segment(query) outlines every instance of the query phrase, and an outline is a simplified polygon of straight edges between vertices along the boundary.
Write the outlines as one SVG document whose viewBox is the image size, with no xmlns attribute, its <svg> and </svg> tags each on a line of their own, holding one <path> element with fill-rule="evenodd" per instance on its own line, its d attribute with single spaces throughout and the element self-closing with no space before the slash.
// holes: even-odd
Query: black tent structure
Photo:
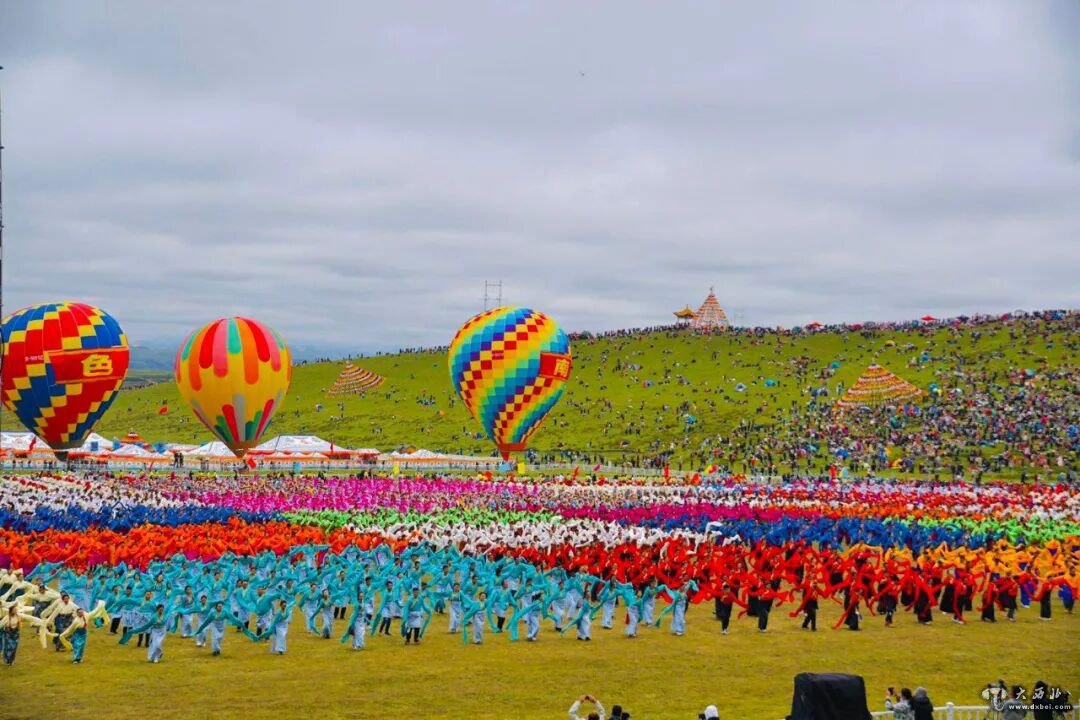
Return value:
<svg viewBox="0 0 1080 720">
<path fill-rule="evenodd" d="M 867 706 L 865 684 L 862 676 L 834 673 L 801 673 L 794 678 L 794 689 L 791 713 L 787 716 L 787 720 L 871 720 L 871 715 Z"/>
</svg>

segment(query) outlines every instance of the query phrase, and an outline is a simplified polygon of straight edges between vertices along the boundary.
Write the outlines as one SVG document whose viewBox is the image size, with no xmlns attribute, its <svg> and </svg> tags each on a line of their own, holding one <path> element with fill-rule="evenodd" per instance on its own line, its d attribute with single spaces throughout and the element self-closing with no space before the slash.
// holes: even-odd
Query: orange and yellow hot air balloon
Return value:
<svg viewBox="0 0 1080 720">
<path fill-rule="evenodd" d="M 276 410 L 280 408 L 290 385 L 292 372 L 289 348 L 279 334 L 256 321 L 240 317 L 218 319 L 194 332 L 181 346 L 175 359 L 175 378 L 181 395 L 191 406 L 196 416 L 227 446 L 238 456 L 257 445 Z"/>
<path fill-rule="evenodd" d="M 449 346 L 448 361 L 452 385 L 504 458 L 509 459 L 509 452 L 524 450 L 530 438 L 560 398 L 571 371 L 572 361 L 569 338 L 548 315 L 526 308 L 500 307 L 475 316 L 460 328 Z"/>
<path fill-rule="evenodd" d="M 3 321 L 2 396 L 4 406 L 16 415 L 25 427 L 47 443 L 63 459 L 66 450 L 80 446 L 95 424 L 109 408 L 126 376 L 130 357 L 127 339 L 117 321 L 99 308 L 76 302 L 61 302 L 32 306 L 13 313 Z"/>
</svg>

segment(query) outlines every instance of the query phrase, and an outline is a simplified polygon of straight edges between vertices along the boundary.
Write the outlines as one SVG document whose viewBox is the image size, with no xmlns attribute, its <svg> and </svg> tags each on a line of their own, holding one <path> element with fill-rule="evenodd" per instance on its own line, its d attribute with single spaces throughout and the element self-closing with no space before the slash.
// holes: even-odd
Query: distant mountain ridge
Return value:
<svg viewBox="0 0 1080 720">
<path fill-rule="evenodd" d="M 131 358 L 129 366 L 131 370 L 145 370 L 172 371 L 176 351 L 175 347 L 170 350 L 163 348 L 143 346 L 134 346 L 130 348 Z"/>
<path fill-rule="evenodd" d="M 134 371 L 172 371 L 179 342 L 172 344 L 165 341 L 155 342 L 131 346 L 130 369 Z M 309 345 L 290 346 L 294 363 L 325 360 L 336 360 L 357 353 L 340 347 Z"/>
</svg>

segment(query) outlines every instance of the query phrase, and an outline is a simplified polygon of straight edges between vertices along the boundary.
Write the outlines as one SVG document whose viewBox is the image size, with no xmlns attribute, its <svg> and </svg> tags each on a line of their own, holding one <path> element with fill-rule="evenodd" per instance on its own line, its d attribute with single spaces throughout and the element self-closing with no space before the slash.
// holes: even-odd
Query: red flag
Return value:
<svg viewBox="0 0 1080 720">
<path fill-rule="evenodd" d="M 576 480 L 578 476 L 579 472 L 579 466 L 575 466 L 575 467 L 572 474 L 572 480 Z"/>
<path fill-rule="evenodd" d="M 158 415 L 166 415 L 169 413 L 169 409 L 167 405 L 163 405 L 159 408 L 158 413 Z"/>
<path fill-rule="evenodd" d="M 594 473 L 599 471 L 602 465 L 600 462 L 593 467 L 593 471 Z"/>
<path fill-rule="evenodd" d="M 247 467 L 253 470 L 256 468 L 257 464 L 254 458 L 249 456 L 246 460 Z"/>
<path fill-rule="evenodd" d="M 669 480 L 670 478 L 670 466 L 665 466 L 663 469 L 663 476 L 665 480 Z"/>
<path fill-rule="evenodd" d="M 36 446 L 38 440 L 37 435 L 33 436 L 29 444 L 28 452 L 32 452 Z"/>
</svg>

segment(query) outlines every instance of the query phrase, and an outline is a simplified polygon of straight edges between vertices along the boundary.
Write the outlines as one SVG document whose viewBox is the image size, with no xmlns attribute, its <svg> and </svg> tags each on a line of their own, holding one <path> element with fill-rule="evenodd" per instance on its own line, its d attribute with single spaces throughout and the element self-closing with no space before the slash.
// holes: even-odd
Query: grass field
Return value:
<svg viewBox="0 0 1080 720">
<path fill-rule="evenodd" d="M 1080 615 L 1067 616 L 1055 605 L 1053 622 L 1039 622 L 1036 609 L 1022 610 L 1017 623 L 955 625 L 940 613 L 931 626 L 920 626 L 905 612 L 894 629 L 884 629 L 879 618 L 869 617 L 860 633 L 827 629 L 838 616 L 835 606 L 822 609 L 818 633 L 802 632 L 783 606 L 772 615 L 769 633 L 760 635 L 747 617 L 735 623 L 729 636 L 722 636 L 706 605 L 690 609 L 687 635 L 676 639 L 665 630 L 643 630 L 637 640 L 625 640 L 619 626 L 607 632 L 594 625 L 594 641 L 585 644 L 547 629 L 537 644 L 515 643 L 489 634 L 483 647 L 463 646 L 459 635 L 445 634 L 445 617 L 436 617 L 421 647 L 402 647 L 398 638 L 369 638 L 368 649 L 359 653 L 306 634 L 299 622 L 292 623 L 287 656 L 270 656 L 266 643 L 256 645 L 229 630 L 220 659 L 174 635 L 167 638 L 163 663 L 150 665 L 142 648 L 117 646 L 114 637 L 101 630 L 92 633 L 83 665 L 77 666 L 24 634 L 15 666 L 0 668 L 0 720 L 35 718 L 108 719 L 239 718 L 467 718 L 471 720 L 563 718 L 572 699 L 583 692 L 597 696 L 607 707 L 620 702 L 634 719 L 691 720 L 708 704 L 717 703 L 725 720 L 778 720 L 789 710 L 793 675 L 803 671 L 853 672 L 865 676 L 871 710 L 879 710 L 887 686 L 927 687 L 935 703 L 975 704 L 985 683 L 1000 678 L 1029 686 L 1038 678 L 1080 692 Z"/>
<path fill-rule="evenodd" d="M 893 332 L 872 338 L 826 333 L 767 340 L 757 344 L 729 335 L 702 336 L 688 334 L 579 341 L 574 344 L 575 367 L 564 396 L 529 446 L 541 452 L 565 448 L 604 453 L 612 461 L 676 444 L 679 457 L 688 429 L 678 406 L 687 401 L 697 421 L 689 446 L 710 435 L 727 434 L 743 419 L 770 426 L 775 409 L 806 401 L 795 378 L 792 360 L 805 356 L 814 372 L 839 362 L 834 377 L 814 385 L 850 384 L 874 361 L 925 388 L 962 362 L 967 370 L 1036 367 L 1042 357 L 1053 367 L 1077 363 L 1077 357 L 1064 330 L 1020 343 L 1011 339 L 1005 326 L 985 326 L 977 344 L 967 330 L 955 336 L 945 329 L 928 336 L 912 332 Z M 443 353 L 420 353 L 361 359 L 356 363 L 385 377 L 387 381 L 363 397 L 330 398 L 325 395 L 344 366 L 343 362 L 296 367 L 292 390 L 266 434 L 316 434 L 345 447 L 376 447 L 383 450 L 412 445 L 439 451 L 490 454 L 490 442 L 473 436 L 480 429 L 460 402 L 454 402 Z M 172 381 L 148 388 L 122 392 L 97 429 L 112 438 L 136 429 L 148 440 L 197 443 L 213 439 L 182 402 Z M 925 350 L 933 359 L 916 367 L 906 365 Z M 638 419 L 644 426 L 640 433 L 625 433 L 625 424 Z M 634 368 L 615 371 L 616 360 Z M 746 384 L 746 392 L 735 392 L 737 383 Z M 777 380 L 776 387 L 764 387 L 767 379 Z M 612 411 L 602 407 L 602 401 L 611 401 Z M 164 403 L 170 413 L 157 414 Z"/>
</svg>

